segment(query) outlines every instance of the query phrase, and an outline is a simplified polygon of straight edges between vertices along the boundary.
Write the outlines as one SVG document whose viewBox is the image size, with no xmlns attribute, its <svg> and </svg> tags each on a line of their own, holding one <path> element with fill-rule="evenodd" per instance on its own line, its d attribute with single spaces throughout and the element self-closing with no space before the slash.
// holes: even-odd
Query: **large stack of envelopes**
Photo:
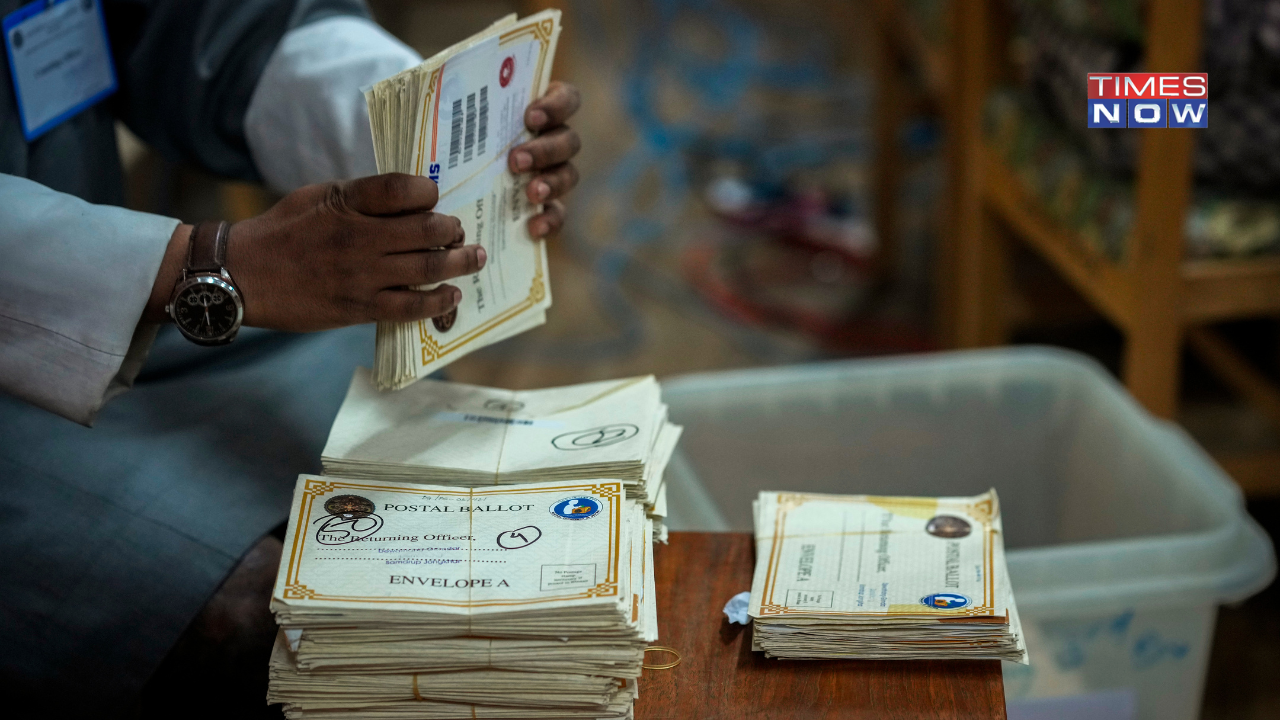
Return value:
<svg viewBox="0 0 1280 720">
<path fill-rule="evenodd" d="M 882 659 L 999 659 L 1026 663 L 1026 650 L 1006 567 L 998 499 L 994 490 L 977 496 L 941 498 L 827 495 L 804 493 L 762 492 L 755 504 L 757 562 L 751 592 L 750 615 L 754 618 L 753 646 L 770 657 L 798 659 L 855 658 Z"/>
<path fill-rule="evenodd" d="M 649 376 L 527 391 L 504 390 L 426 379 L 395 393 L 380 393 L 365 369 L 357 370 L 322 454 L 323 471 L 330 476 L 474 487 L 517 484 L 557 479 L 570 480 L 609 478 L 621 480 L 628 497 L 643 503 L 650 516 L 660 520 L 667 514 L 663 473 L 680 437 L 681 428 L 667 421 L 667 406 L 662 402 L 658 382 Z"/>
<path fill-rule="evenodd" d="M 651 520 L 618 480 L 557 481 L 509 487 L 464 488 L 303 476 L 296 487 L 285 551 L 271 603 L 281 629 L 271 661 L 269 702 L 282 704 L 289 719 L 470 718 L 630 718 L 645 646 L 656 637 Z"/>
</svg>

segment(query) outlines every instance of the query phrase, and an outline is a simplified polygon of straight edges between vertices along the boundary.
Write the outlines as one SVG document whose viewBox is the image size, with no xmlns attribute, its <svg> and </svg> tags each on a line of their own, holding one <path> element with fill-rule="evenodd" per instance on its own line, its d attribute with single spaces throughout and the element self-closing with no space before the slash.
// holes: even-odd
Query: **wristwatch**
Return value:
<svg viewBox="0 0 1280 720">
<path fill-rule="evenodd" d="M 241 294 L 225 267 L 226 251 L 230 225 L 226 221 L 200 223 L 193 228 L 190 237 L 187 258 L 182 277 L 176 285 L 170 302 L 165 309 L 185 337 L 197 344 L 209 346 L 227 344 L 234 339 L 240 328 L 243 317 L 243 302 Z"/>
</svg>

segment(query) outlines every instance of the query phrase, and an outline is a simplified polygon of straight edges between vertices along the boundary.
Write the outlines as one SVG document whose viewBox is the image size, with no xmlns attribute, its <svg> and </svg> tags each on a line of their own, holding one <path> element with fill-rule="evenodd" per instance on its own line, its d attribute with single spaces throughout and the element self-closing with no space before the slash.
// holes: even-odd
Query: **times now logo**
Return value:
<svg viewBox="0 0 1280 720">
<path fill-rule="evenodd" d="M 1090 73 L 1088 77 L 1088 128 L 1207 128 L 1207 73 L 1116 73 L 1112 74 Z"/>
</svg>

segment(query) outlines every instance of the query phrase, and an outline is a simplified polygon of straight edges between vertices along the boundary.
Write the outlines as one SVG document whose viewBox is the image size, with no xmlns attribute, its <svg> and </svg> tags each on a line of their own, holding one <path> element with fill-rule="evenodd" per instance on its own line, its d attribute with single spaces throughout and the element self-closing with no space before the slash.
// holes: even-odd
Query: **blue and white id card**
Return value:
<svg viewBox="0 0 1280 720">
<path fill-rule="evenodd" d="M 4 39 L 24 134 L 28 141 L 32 141 L 62 122 L 113 93 L 117 88 L 117 80 L 109 48 L 105 23 L 99 0 L 35 0 L 3 18 Z"/>
</svg>

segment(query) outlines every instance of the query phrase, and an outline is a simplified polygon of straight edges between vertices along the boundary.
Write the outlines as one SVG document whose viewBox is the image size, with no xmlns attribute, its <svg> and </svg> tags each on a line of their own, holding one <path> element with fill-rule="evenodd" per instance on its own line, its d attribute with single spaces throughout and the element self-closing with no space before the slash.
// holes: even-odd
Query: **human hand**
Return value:
<svg viewBox="0 0 1280 720">
<path fill-rule="evenodd" d="M 464 232 L 458 218 L 430 212 L 439 198 L 436 183 L 424 177 L 394 173 L 361 178 L 350 182 L 311 185 L 292 192 L 265 214 L 232 225 L 226 266 L 245 297 L 244 325 L 294 331 L 311 331 L 376 321 L 405 322 L 442 315 L 454 309 L 462 299 L 460 289 L 444 284 L 429 291 L 411 290 L 410 286 L 427 285 L 478 272 L 487 261 L 485 250 L 476 244 L 464 246 Z"/>
<path fill-rule="evenodd" d="M 411 321 L 442 315 L 457 307 L 462 291 L 448 284 L 426 291 L 409 289 L 477 272 L 486 264 L 486 252 L 478 245 L 464 246 L 464 232 L 457 218 L 430 212 L 438 198 L 437 185 L 428 178 L 402 174 L 384 174 L 350 181 L 306 186 L 286 196 L 266 213 L 231 225 L 225 265 L 244 298 L 243 325 L 297 332 L 315 331 L 375 321 Z M 191 226 L 183 225 L 176 229 L 147 309 L 147 320 L 164 320 L 163 308 L 181 270 Z"/>
<path fill-rule="evenodd" d="M 533 140 L 511 149 L 508 158 L 509 169 L 514 173 L 537 173 L 528 184 L 526 192 L 531 203 L 544 203 L 544 210 L 529 220 L 528 229 L 532 237 L 540 238 L 559 230 L 564 223 L 565 207 L 559 199 L 569 192 L 579 181 L 579 173 L 570 161 L 579 151 L 581 143 L 578 133 L 564 124 L 579 108 L 581 99 L 578 89 L 570 84 L 554 81 L 543 96 L 530 104 L 525 113 L 526 126 L 538 135 Z"/>
</svg>

